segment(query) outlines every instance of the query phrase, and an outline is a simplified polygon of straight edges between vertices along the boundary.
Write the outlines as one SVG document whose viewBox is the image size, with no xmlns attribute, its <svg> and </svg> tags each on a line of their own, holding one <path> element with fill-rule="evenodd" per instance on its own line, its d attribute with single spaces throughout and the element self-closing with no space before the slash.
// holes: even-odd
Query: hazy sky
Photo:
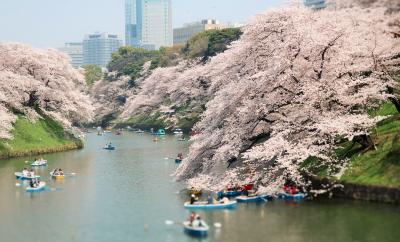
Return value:
<svg viewBox="0 0 400 242">
<path fill-rule="evenodd" d="M 0 0 L 0 42 L 22 42 L 31 44 L 37 47 L 58 47 L 69 41 L 81 41 L 85 33 L 90 33 L 95 31 L 115 33 L 124 39 L 124 0 Z M 269 8 L 281 5 L 285 1 L 281 0 L 172 0 L 173 8 L 173 26 L 176 27 L 180 26 L 184 23 L 191 22 L 205 18 L 215 18 L 224 22 L 244 22 L 250 17 Z"/>
</svg>

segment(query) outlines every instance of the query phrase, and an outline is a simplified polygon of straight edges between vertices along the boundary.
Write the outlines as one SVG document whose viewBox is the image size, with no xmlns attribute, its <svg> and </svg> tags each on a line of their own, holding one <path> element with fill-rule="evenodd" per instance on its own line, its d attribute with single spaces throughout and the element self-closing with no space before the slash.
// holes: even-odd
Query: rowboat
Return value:
<svg viewBox="0 0 400 242">
<path fill-rule="evenodd" d="M 242 196 L 236 197 L 236 201 L 239 202 L 262 202 L 266 201 L 273 198 L 272 197 L 271 195 L 257 195 L 255 196 Z"/>
<path fill-rule="evenodd" d="M 191 202 L 186 202 L 184 205 L 185 208 L 190 209 L 231 209 L 236 208 L 237 204 L 237 201 L 231 201 L 224 203 L 222 203 L 210 204 L 206 201 L 202 202 L 196 202 L 192 204 L 189 203 Z"/>
<path fill-rule="evenodd" d="M 182 129 L 174 129 L 173 132 L 175 135 L 182 135 L 183 133 Z"/>
<path fill-rule="evenodd" d="M 54 175 L 54 173 L 52 172 L 50 172 L 51 177 L 57 180 L 61 180 L 65 178 L 65 175 Z"/>
<path fill-rule="evenodd" d="M 21 172 L 16 172 L 14 173 L 17 179 L 22 180 L 27 180 L 40 178 L 40 176 L 36 175 L 35 176 L 25 175 Z"/>
<path fill-rule="evenodd" d="M 206 237 L 208 234 L 209 227 L 206 222 L 205 223 L 202 219 L 200 222 L 201 226 L 195 226 L 191 225 L 189 221 L 187 221 L 183 222 L 184 230 L 185 233 L 191 236 L 198 237 Z"/>
<path fill-rule="evenodd" d="M 222 191 L 217 193 L 217 194 L 219 198 L 226 197 L 233 197 L 240 196 L 242 193 L 242 191 L 232 190 L 234 191 Z"/>
<path fill-rule="evenodd" d="M 44 190 L 46 186 L 46 183 L 44 182 L 40 182 L 38 186 L 36 187 L 27 187 L 26 190 L 28 192 L 39 192 Z"/>
<path fill-rule="evenodd" d="M 115 150 L 115 147 L 113 146 L 108 146 L 110 145 L 103 147 L 103 149 L 108 150 Z"/>
<path fill-rule="evenodd" d="M 279 199 L 290 200 L 303 200 L 305 198 L 305 194 L 303 193 L 299 193 L 292 195 L 294 194 L 283 193 L 279 193 L 276 195 Z"/>
<path fill-rule="evenodd" d="M 154 134 L 154 135 L 159 136 L 164 136 L 166 134 L 164 129 L 160 129 L 155 133 Z"/>
<path fill-rule="evenodd" d="M 40 161 L 35 161 L 30 164 L 30 166 L 37 166 L 35 167 L 43 166 L 47 166 L 47 160 L 38 160 Z"/>
<path fill-rule="evenodd" d="M 182 159 L 177 159 L 179 158 L 175 159 L 175 163 L 178 164 L 182 162 Z"/>
</svg>

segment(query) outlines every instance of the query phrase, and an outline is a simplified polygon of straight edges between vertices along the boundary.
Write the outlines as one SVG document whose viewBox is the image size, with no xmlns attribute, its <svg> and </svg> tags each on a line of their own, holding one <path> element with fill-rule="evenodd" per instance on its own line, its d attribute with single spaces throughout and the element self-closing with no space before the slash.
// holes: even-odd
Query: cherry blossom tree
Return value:
<svg viewBox="0 0 400 242">
<path fill-rule="evenodd" d="M 389 91 L 395 84 L 390 71 L 399 64 L 400 43 L 391 32 L 391 24 L 400 18 L 398 12 L 388 13 L 387 8 L 377 4 L 367 8 L 356 6 L 317 11 L 301 8 L 291 8 L 266 12 L 255 17 L 245 29 L 241 40 L 233 44 L 229 50 L 213 59 L 204 69 L 225 65 L 225 69 L 218 71 L 223 75 L 209 76 L 211 85 L 216 92 L 207 104 L 206 110 L 196 128 L 202 132 L 193 139 L 189 155 L 176 173 L 179 179 L 189 179 L 189 184 L 219 190 L 228 183 L 245 182 L 258 182 L 264 190 L 277 190 L 288 178 L 306 186 L 299 171 L 299 165 L 310 156 L 318 157 L 327 163 L 336 162 L 330 153 L 335 146 L 335 139 L 340 136 L 351 140 L 355 137 L 368 137 L 369 130 L 380 118 L 368 117 L 367 110 L 392 97 Z"/>
<path fill-rule="evenodd" d="M 231 45 L 228 50 L 212 58 L 208 62 L 184 61 L 177 66 L 157 69 L 137 81 L 137 87 L 127 95 L 126 104 L 120 109 L 122 118 L 128 119 L 137 114 L 172 110 L 189 103 L 207 107 L 195 129 L 201 133 L 193 138 L 189 154 L 175 174 L 178 179 L 187 180 L 190 185 L 217 190 L 231 183 L 257 182 L 263 190 L 275 191 L 289 178 L 301 185 L 306 185 L 299 171 L 300 163 L 312 156 L 317 157 L 327 164 L 338 164 L 341 169 L 346 163 L 338 163 L 332 155 L 338 137 L 356 141 L 368 149 L 373 147 L 368 130 L 384 117 L 371 118 L 367 113 L 368 109 L 379 106 L 382 101 L 390 100 L 400 107 L 400 103 L 393 94 L 395 83 L 391 74 L 398 71 L 400 47 L 399 36 L 399 4 L 392 0 L 359 0 L 353 1 L 335 0 L 336 4 L 330 5 L 326 10 L 316 11 L 305 8 L 300 3 L 288 8 L 269 11 L 255 16 L 245 28 L 242 38 Z M 123 90 L 123 84 L 117 90 Z"/>
<path fill-rule="evenodd" d="M 67 128 L 71 128 L 74 125 L 78 125 L 91 119 L 93 115 L 93 109 L 89 97 L 85 94 L 86 86 L 83 76 L 69 64 L 69 61 L 67 56 L 53 49 L 45 50 L 34 49 L 26 45 L 14 43 L 0 43 L 0 114 L 1 112 L 0 121 L 2 132 L 0 138 L 10 138 L 10 131 L 18 113 L 25 115 L 32 121 L 36 120 L 44 114 L 58 121 Z"/>
</svg>

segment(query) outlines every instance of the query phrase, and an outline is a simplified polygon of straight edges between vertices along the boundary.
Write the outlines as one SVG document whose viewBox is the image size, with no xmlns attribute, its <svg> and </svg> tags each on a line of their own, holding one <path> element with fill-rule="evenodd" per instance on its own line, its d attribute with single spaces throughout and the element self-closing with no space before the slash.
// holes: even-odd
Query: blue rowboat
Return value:
<svg viewBox="0 0 400 242">
<path fill-rule="evenodd" d="M 30 164 L 30 166 L 38 167 L 43 166 L 47 166 L 47 160 L 42 160 L 38 161 L 35 161 Z"/>
<path fill-rule="evenodd" d="M 37 175 L 33 176 L 27 176 L 25 175 L 21 172 L 16 172 L 14 173 L 17 179 L 22 180 L 28 180 L 40 178 L 41 177 Z"/>
<path fill-rule="evenodd" d="M 273 198 L 272 197 L 271 195 L 257 195 L 255 196 L 242 196 L 236 197 L 236 201 L 239 202 L 264 202 Z"/>
<path fill-rule="evenodd" d="M 175 159 L 175 163 L 178 164 L 179 164 L 183 161 L 180 159 Z"/>
<path fill-rule="evenodd" d="M 219 198 L 226 197 L 233 197 L 240 196 L 242 193 L 242 191 L 238 191 L 234 190 L 236 191 L 230 191 L 222 192 L 222 191 L 217 193 L 217 194 Z"/>
<path fill-rule="evenodd" d="M 40 192 L 44 190 L 46 186 L 46 183 L 44 182 L 40 182 L 38 186 L 36 187 L 32 187 L 28 186 L 26 189 L 27 192 Z"/>
<path fill-rule="evenodd" d="M 115 147 L 113 146 L 105 146 L 107 147 L 103 147 L 103 149 L 108 150 L 115 150 Z"/>
<path fill-rule="evenodd" d="M 202 219 L 201 222 L 201 226 L 191 226 L 189 221 L 183 222 L 184 230 L 185 233 L 191 236 L 196 237 L 206 237 L 208 234 L 209 227 Z"/>
<path fill-rule="evenodd" d="M 166 134 L 164 129 L 160 129 L 155 133 L 153 134 L 157 136 L 162 136 L 166 135 Z"/>
<path fill-rule="evenodd" d="M 294 195 L 285 193 L 279 193 L 276 195 L 279 199 L 290 200 L 303 200 L 305 198 L 305 194 L 303 193 L 298 193 Z"/>
<path fill-rule="evenodd" d="M 196 202 L 192 204 L 189 203 L 191 202 L 186 202 L 183 206 L 187 209 L 232 209 L 236 208 L 237 204 L 237 202 L 235 201 L 231 201 L 224 203 L 208 204 L 208 202 L 206 201 L 204 202 Z"/>
</svg>

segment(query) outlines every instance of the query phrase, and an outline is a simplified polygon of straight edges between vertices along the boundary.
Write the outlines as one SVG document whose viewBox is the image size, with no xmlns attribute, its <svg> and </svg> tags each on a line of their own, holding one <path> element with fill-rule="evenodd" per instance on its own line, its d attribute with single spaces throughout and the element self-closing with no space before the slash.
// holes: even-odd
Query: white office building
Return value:
<svg viewBox="0 0 400 242">
<path fill-rule="evenodd" d="M 111 59 L 112 53 L 117 51 L 121 46 L 122 42 L 117 35 L 105 33 L 96 33 L 92 34 L 89 34 L 85 36 L 83 43 L 83 64 L 90 64 L 105 68 Z"/>
<path fill-rule="evenodd" d="M 83 64 L 83 43 L 81 42 L 67 42 L 64 47 L 61 47 L 57 49 L 67 54 L 68 54 L 71 60 L 71 64 L 74 68 L 78 68 L 82 66 Z"/>
</svg>

